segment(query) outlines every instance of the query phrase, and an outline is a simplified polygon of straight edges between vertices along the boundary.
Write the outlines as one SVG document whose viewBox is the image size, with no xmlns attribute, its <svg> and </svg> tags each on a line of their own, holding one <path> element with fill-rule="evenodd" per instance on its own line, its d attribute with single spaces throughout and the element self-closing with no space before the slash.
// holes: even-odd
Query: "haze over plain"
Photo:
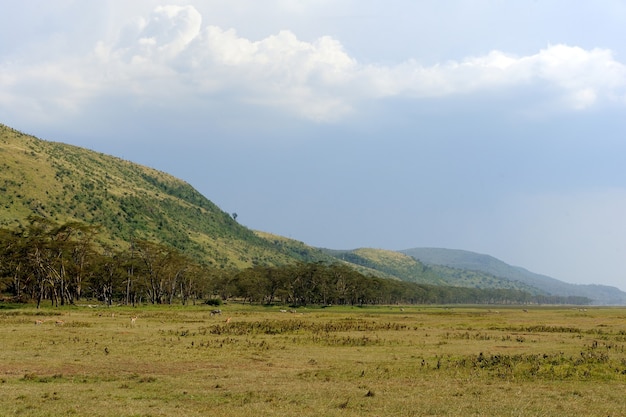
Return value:
<svg viewBox="0 0 626 417">
<path fill-rule="evenodd" d="M 626 4 L 620 1 L 567 1 L 533 2 L 478 1 L 418 2 L 246 0 L 221 1 L 8 1 L 0 17 L 0 122 L 47 140 L 71 143 L 155 167 L 186 180 L 225 211 L 238 213 L 237 220 L 249 227 L 287 236 L 315 246 L 339 249 L 370 247 L 400 250 L 420 246 L 463 249 L 492 255 L 506 262 L 569 282 L 608 284 L 626 290 L 622 258 L 626 251 L 626 177 L 623 166 L 626 131 Z"/>
</svg>

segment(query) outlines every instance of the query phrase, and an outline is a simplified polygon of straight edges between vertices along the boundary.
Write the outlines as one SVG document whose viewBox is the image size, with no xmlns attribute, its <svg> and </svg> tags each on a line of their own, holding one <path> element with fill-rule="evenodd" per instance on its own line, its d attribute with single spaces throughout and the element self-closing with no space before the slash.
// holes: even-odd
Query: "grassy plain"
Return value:
<svg viewBox="0 0 626 417">
<path fill-rule="evenodd" d="M 240 416 L 244 415 L 293 416 L 626 416 L 626 308 L 530 308 L 526 313 L 519 307 L 491 309 L 479 307 L 389 307 L 306 309 L 284 313 L 277 307 L 225 305 L 222 314 L 211 316 L 208 306 L 172 307 L 107 308 L 88 306 L 38 310 L 29 307 L 9 308 L 0 304 L 0 416 Z"/>
</svg>

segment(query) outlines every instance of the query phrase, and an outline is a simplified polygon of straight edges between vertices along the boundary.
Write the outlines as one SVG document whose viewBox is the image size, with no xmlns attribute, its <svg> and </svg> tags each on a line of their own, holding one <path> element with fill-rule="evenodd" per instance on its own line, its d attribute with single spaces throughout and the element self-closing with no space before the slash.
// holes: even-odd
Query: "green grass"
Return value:
<svg viewBox="0 0 626 417">
<path fill-rule="evenodd" d="M 251 413 L 273 416 L 340 416 L 375 415 L 410 416 L 531 416 L 626 415 L 626 358 L 626 309 L 530 309 L 527 314 L 519 308 L 492 310 L 470 307 L 403 307 L 301 309 L 294 313 L 281 313 L 279 307 L 254 307 L 231 304 L 222 306 L 222 315 L 211 316 L 207 307 L 150 307 L 134 308 L 70 307 L 62 309 L 0 309 L 0 409 L 4 415 L 39 416 L 55 415 L 126 416 L 239 416 Z M 134 326 L 129 318 L 137 315 Z"/>
</svg>

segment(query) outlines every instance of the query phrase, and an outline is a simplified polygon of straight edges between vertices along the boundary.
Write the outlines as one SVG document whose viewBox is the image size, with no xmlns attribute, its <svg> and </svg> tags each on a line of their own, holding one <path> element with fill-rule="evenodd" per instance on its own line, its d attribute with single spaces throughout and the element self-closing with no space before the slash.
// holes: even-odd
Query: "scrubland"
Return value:
<svg viewBox="0 0 626 417">
<path fill-rule="evenodd" d="M 282 307 L 223 305 L 221 314 L 211 315 L 209 306 L 126 308 L 122 307 L 80 306 L 42 309 L 0 306 L 0 416 L 234 416 L 251 415 L 278 416 L 626 416 L 626 308 L 556 308 L 486 307 L 394 306 L 361 308 L 335 307 L 281 312 Z"/>
</svg>

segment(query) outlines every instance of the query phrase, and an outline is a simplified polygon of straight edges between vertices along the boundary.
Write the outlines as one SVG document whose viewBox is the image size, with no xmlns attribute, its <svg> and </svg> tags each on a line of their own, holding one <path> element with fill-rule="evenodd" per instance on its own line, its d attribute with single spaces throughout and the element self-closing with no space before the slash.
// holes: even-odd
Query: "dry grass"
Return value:
<svg viewBox="0 0 626 417">
<path fill-rule="evenodd" d="M 532 309 L 525 313 L 519 308 L 492 310 L 477 308 L 390 308 L 300 310 L 297 314 L 281 313 L 279 309 L 228 305 L 221 316 L 211 316 L 206 308 L 78 308 L 37 311 L 33 309 L 0 310 L 0 409 L 3 415 L 40 416 L 54 415 L 127 416 L 229 416 L 252 415 L 279 416 L 527 416 L 626 415 L 626 309 Z M 137 315 L 134 326 L 129 318 Z"/>
</svg>

